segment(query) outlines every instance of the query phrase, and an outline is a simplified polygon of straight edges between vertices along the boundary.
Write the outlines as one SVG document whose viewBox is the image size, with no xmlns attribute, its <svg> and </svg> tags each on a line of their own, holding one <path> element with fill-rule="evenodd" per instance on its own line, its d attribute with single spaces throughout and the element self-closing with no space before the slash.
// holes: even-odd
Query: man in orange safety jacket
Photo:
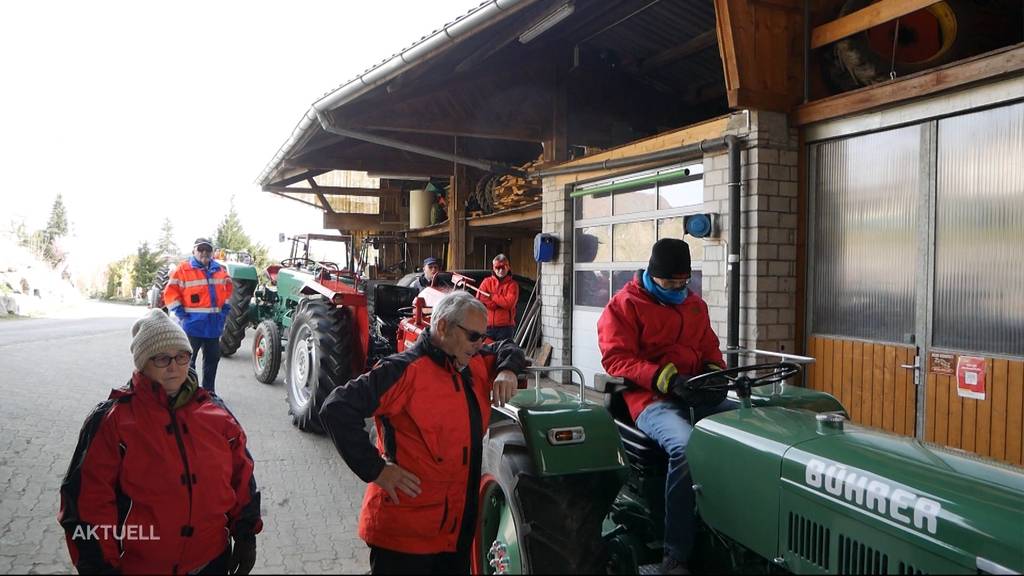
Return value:
<svg viewBox="0 0 1024 576">
<path fill-rule="evenodd" d="M 215 392 L 215 378 L 220 356 L 219 340 L 230 309 L 229 301 L 233 286 L 225 268 L 212 258 L 213 245 L 208 238 L 197 238 L 194 244 L 192 257 L 180 263 L 171 276 L 164 291 L 164 306 L 176 315 L 188 337 L 192 348 L 191 366 L 194 370 L 199 349 L 203 351 L 202 387 L 211 392 Z"/>
</svg>

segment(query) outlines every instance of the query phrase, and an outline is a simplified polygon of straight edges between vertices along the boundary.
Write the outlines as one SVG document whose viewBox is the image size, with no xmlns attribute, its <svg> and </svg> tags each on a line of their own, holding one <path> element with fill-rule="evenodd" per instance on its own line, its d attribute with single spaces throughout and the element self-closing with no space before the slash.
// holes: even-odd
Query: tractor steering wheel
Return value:
<svg viewBox="0 0 1024 576">
<path fill-rule="evenodd" d="M 414 315 L 415 307 L 413 306 L 408 306 L 404 307 L 398 308 L 396 312 L 403 318 L 409 318 Z"/>
<path fill-rule="evenodd" d="M 335 273 L 340 271 L 338 264 L 330 261 L 317 261 L 316 264 L 319 267 L 327 270 L 330 272 Z"/>
<path fill-rule="evenodd" d="M 766 363 L 742 366 L 707 373 L 696 376 L 686 381 L 685 386 L 694 390 L 737 390 L 741 396 L 749 394 L 751 388 L 780 382 L 788 379 L 800 373 L 799 365 L 789 362 L 780 362 L 778 363 Z M 758 376 L 746 376 L 747 373 L 763 371 L 764 370 L 771 370 L 771 372 Z"/>
<path fill-rule="evenodd" d="M 282 260 L 280 266 L 288 268 L 311 268 L 318 264 L 314 260 L 302 257 L 295 257 L 293 258 L 289 258 Z"/>
</svg>

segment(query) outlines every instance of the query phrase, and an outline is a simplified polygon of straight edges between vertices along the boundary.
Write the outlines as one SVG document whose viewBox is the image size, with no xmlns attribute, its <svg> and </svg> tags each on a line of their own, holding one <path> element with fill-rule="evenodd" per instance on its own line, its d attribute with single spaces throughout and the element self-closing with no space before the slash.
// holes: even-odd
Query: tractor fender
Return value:
<svg viewBox="0 0 1024 576">
<path fill-rule="evenodd" d="M 227 262 L 222 264 L 227 270 L 229 277 L 235 280 L 250 280 L 254 282 L 258 282 L 258 276 L 255 266 L 236 262 Z"/>
<path fill-rule="evenodd" d="M 309 281 L 304 284 L 299 293 L 304 295 L 311 296 L 320 295 L 325 297 L 327 301 L 337 305 L 347 306 L 366 307 L 367 299 L 364 294 L 345 292 L 337 292 L 317 282 Z"/>
<path fill-rule="evenodd" d="M 518 392 L 504 408 L 493 407 L 495 423 L 510 419 L 519 422 L 528 451 L 538 477 L 599 472 L 618 471 L 624 480 L 628 472 L 628 464 L 618 431 L 611 416 L 603 406 L 587 402 L 580 402 L 578 398 L 558 390 L 547 388 L 532 388 Z"/>
</svg>

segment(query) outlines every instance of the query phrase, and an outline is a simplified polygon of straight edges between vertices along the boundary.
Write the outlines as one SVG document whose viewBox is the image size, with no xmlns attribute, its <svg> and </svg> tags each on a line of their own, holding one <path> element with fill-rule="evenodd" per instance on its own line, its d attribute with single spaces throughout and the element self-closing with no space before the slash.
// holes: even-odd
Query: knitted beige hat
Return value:
<svg viewBox="0 0 1024 576">
<path fill-rule="evenodd" d="M 140 371 L 150 358 L 161 353 L 173 354 L 180 351 L 191 351 L 191 345 L 185 332 L 160 309 L 153 309 L 147 315 L 135 322 L 131 329 L 131 333 L 133 337 L 130 348 L 133 355 L 135 367 Z"/>
</svg>

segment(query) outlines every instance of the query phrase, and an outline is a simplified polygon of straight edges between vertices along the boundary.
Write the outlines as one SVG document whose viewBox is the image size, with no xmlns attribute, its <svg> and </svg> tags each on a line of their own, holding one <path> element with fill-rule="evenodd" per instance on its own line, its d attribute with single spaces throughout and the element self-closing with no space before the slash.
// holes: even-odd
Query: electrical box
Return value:
<svg viewBox="0 0 1024 576">
<path fill-rule="evenodd" d="M 718 235 L 718 228 L 714 214 L 705 213 L 691 214 L 684 217 L 684 227 L 685 233 L 695 238 L 702 238 Z"/>
<path fill-rule="evenodd" d="M 553 262 L 556 254 L 557 240 L 552 234 L 540 233 L 535 236 L 534 243 L 534 257 L 537 263 L 546 262 Z"/>
</svg>

